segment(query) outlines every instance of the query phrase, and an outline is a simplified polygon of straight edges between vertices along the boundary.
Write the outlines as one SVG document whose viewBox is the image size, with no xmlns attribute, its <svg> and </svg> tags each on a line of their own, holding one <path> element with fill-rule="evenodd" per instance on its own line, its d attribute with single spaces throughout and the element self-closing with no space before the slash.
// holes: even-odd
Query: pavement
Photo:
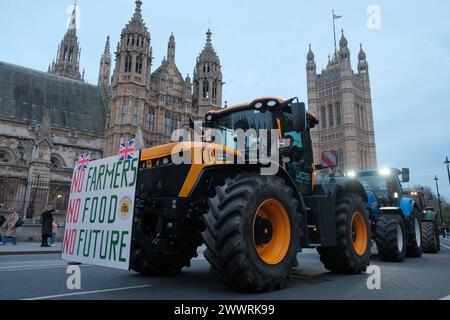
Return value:
<svg viewBox="0 0 450 320">
<path fill-rule="evenodd" d="M 200 256 L 193 260 L 191 268 L 183 270 L 180 275 L 172 277 L 147 277 L 131 272 L 86 265 L 81 265 L 81 290 L 68 290 L 67 285 L 70 274 L 67 274 L 67 262 L 61 260 L 59 254 L 35 254 L 0 256 L 0 282 L 2 286 L 0 293 L 0 300 L 152 300 L 184 300 L 193 301 L 216 300 L 314 300 L 433 300 L 450 299 L 450 240 L 442 240 L 442 251 L 438 254 L 426 254 L 420 259 L 406 259 L 404 263 L 391 263 L 382 261 L 375 253 L 372 259 L 372 265 L 379 266 L 381 273 L 381 290 L 368 290 L 369 274 L 351 275 L 338 275 L 330 273 L 322 267 L 318 254 L 313 250 L 307 250 L 298 256 L 300 266 L 285 290 L 260 294 L 238 293 L 231 290 L 215 278 L 209 271 L 209 266 L 202 253 L 204 247 L 199 250 Z"/>
<path fill-rule="evenodd" d="M 62 243 L 55 243 L 54 247 L 46 248 L 40 248 L 41 243 L 31 243 L 29 242 L 21 243 L 20 242 L 15 246 L 10 243 L 4 246 L 4 245 L 0 243 L 0 256 L 11 255 L 16 255 L 39 254 L 60 253 L 62 248 Z"/>
</svg>

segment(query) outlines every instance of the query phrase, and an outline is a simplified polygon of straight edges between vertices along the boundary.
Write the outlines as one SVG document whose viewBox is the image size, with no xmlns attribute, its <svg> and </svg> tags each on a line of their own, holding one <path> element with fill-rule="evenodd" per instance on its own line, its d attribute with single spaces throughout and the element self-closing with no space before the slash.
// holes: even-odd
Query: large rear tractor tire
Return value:
<svg viewBox="0 0 450 320">
<path fill-rule="evenodd" d="M 401 216 L 394 214 L 382 214 L 378 219 L 376 226 L 376 232 L 375 236 L 378 249 L 379 255 L 383 260 L 393 262 L 404 262 L 406 255 L 407 241 L 405 224 Z"/>
<path fill-rule="evenodd" d="M 420 258 L 423 252 L 422 249 L 422 219 L 418 209 L 414 208 L 411 215 L 407 221 L 408 235 L 408 242 L 406 256 L 413 258 Z"/>
<path fill-rule="evenodd" d="M 326 269 L 336 273 L 355 274 L 365 271 L 370 262 L 371 230 L 368 214 L 362 199 L 359 195 L 351 193 L 342 193 L 337 200 L 336 211 L 337 247 L 323 247 L 317 249 L 320 255 L 320 258 Z"/>
<path fill-rule="evenodd" d="M 423 221 L 422 224 L 422 241 L 423 252 L 426 253 L 435 254 L 439 252 L 439 245 L 440 247 L 439 240 L 439 232 L 437 228 L 436 223 L 431 221 Z"/>
<path fill-rule="evenodd" d="M 297 266 L 297 255 L 299 247 L 300 221 L 299 203 L 293 195 L 293 190 L 287 186 L 283 179 L 273 176 L 241 175 L 233 179 L 227 180 L 224 186 L 216 187 L 216 196 L 209 200 L 210 211 L 204 218 L 206 230 L 203 234 L 204 241 L 207 247 L 205 257 L 211 265 L 211 272 L 233 289 L 241 291 L 260 292 L 277 290 L 285 287 L 292 274 L 293 269 Z"/>
<path fill-rule="evenodd" d="M 154 242 L 157 222 L 149 211 L 144 214 L 136 214 L 137 225 L 134 232 L 131 259 L 131 269 L 134 271 L 146 276 L 165 276 L 179 274 L 184 267 L 190 267 L 192 258 L 197 257 L 197 249 L 202 243 L 201 234 L 191 231 L 187 231 L 169 248 L 163 249 Z"/>
</svg>

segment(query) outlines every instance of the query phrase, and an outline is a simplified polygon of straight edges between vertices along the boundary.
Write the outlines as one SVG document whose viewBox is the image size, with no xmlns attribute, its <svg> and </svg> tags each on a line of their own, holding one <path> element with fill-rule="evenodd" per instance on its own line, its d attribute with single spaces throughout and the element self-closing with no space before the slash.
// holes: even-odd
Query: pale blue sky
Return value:
<svg viewBox="0 0 450 320">
<path fill-rule="evenodd" d="M 177 42 L 177 63 L 182 74 L 192 74 L 196 58 L 204 45 L 206 28 L 210 19 L 214 45 L 221 59 L 225 81 L 224 98 L 232 104 L 251 100 L 256 97 L 271 95 L 287 98 L 295 96 L 307 101 L 305 65 L 308 43 L 312 43 L 319 69 L 327 64 L 327 56 L 333 49 L 331 9 L 344 16 L 337 24 L 337 30 L 344 28 L 352 54 L 352 62 L 355 70 L 359 43 L 363 43 L 369 63 L 378 153 L 379 166 L 411 167 L 412 182 L 434 186 L 433 176 L 439 174 L 441 193 L 450 200 L 450 188 L 444 163 L 445 155 L 450 156 L 450 18 L 450 2 L 446 0 L 422 1 L 354 0 L 350 1 L 256 0 L 232 0 L 222 1 L 200 0 L 143 0 L 143 15 L 152 37 L 155 69 L 166 54 L 167 40 L 173 31 Z M 56 55 L 57 46 L 66 31 L 67 8 L 72 4 L 70 0 L 0 0 L 0 60 L 40 70 L 46 71 L 49 63 Z M 99 61 L 107 34 L 111 35 L 114 50 L 122 29 L 132 15 L 135 6 L 133 0 L 78 0 L 81 11 L 81 27 L 78 33 L 82 48 L 81 64 L 86 70 L 86 80 L 92 83 L 97 83 Z M 381 8 L 381 30 L 369 30 L 366 25 L 368 17 L 366 10 L 370 4 Z"/>
</svg>

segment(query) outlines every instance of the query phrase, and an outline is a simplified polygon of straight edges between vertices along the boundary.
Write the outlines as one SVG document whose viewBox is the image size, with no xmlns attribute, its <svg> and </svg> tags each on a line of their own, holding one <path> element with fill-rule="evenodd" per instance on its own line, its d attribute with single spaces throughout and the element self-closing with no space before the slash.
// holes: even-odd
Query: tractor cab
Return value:
<svg viewBox="0 0 450 320">
<path fill-rule="evenodd" d="M 285 101 L 276 98 L 259 98 L 248 104 L 242 104 L 218 111 L 205 114 L 205 126 L 209 129 L 213 129 L 219 132 L 219 141 L 215 137 L 214 142 L 239 151 L 244 147 L 247 162 L 251 162 L 255 156 L 261 156 L 261 153 L 271 153 L 270 147 L 276 141 L 272 141 L 274 136 L 270 131 L 276 131 L 276 139 L 279 151 L 278 157 L 278 165 L 286 170 L 293 179 L 299 190 L 304 194 L 311 194 L 312 190 L 313 170 L 313 157 L 312 142 L 310 130 L 318 124 L 318 120 L 310 113 L 306 111 L 305 103 L 294 103 L 295 98 Z M 237 136 L 239 132 L 245 135 L 245 139 L 241 139 Z"/>
<path fill-rule="evenodd" d="M 368 204 L 368 208 L 372 215 L 378 216 L 380 212 L 380 208 L 387 207 L 399 207 L 403 193 L 404 194 L 401 183 L 405 183 L 409 182 L 409 169 L 405 169 L 401 170 L 392 168 L 390 169 L 374 170 L 356 171 L 348 173 L 349 177 L 358 179 L 362 184 L 367 193 L 369 199 Z"/>
</svg>

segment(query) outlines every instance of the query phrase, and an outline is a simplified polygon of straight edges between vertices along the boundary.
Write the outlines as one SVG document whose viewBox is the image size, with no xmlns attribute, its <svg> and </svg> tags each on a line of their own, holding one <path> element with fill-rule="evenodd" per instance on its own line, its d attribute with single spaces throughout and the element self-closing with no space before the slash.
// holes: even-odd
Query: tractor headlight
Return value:
<svg viewBox="0 0 450 320">
<path fill-rule="evenodd" d="M 277 101 L 273 100 L 272 100 L 268 102 L 267 105 L 272 108 L 273 107 L 274 107 L 278 104 Z"/>
<path fill-rule="evenodd" d="M 351 178 L 355 178 L 356 176 L 356 172 L 355 171 L 351 171 L 346 174 Z"/>
<path fill-rule="evenodd" d="M 159 168 L 171 165 L 172 164 L 172 160 L 171 157 L 163 157 L 165 158 L 161 158 L 153 161 L 154 165 L 155 168 Z"/>
<path fill-rule="evenodd" d="M 255 104 L 255 108 L 259 110 L 260 109 L 265 105 L 261 102 L 259 102 Z"/>
<path fill-rule="evenodd" d="M 382 169 L 378 172 L 383 176 L 387 176 L 391 175 L 391 170 L 389 169 Z"/>
</svg>

